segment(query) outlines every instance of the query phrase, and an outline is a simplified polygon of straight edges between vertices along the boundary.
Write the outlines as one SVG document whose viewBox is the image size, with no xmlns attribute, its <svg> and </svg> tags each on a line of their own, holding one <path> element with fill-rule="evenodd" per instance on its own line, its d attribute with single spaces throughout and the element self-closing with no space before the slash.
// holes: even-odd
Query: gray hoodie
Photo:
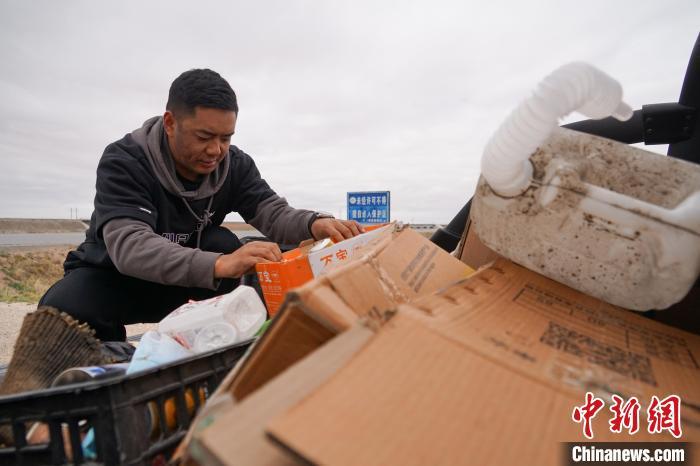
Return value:
<svg viewBox="0 0 700 466">
<path fill-rule="evenodd" d="M 219 281 L 214 279 L 214 264 L 221 254 L 199 250 L 199 240 L 202 230 L 209 225 L 213 214 L 210 210 L 214 196 L 224 185 L 229 174 L 231 153 L 227 154 L 215 171 L 205 176 L 195 190 L 187 190 L 178 177 L 163 128 L 162 117 L 155 117 L 146 121 L 142 127 L 131 133 L 132 138 L 146 155 L 150 166 L 164 189 L 183 200 L 183 208 L 188 210 L 201 226 L 198 230 L 197 248 L 184 247 L 167 239 L 155 232 L 147 222 L 131 217 L 116 217 L 104 224 L 102 234 L 110 259 L 120 273 L 145 280 L 170 285 L 216 289 Z M 291 208 L 284 198 L 272 194 L 259 203 L 249 223 L 275 242 L 294 244 L 311 237 L 310 224 L 314 218 L 314 211 Z M 201 216 L 194 212 L 188 201 L 195 201 L 208 198 L 208 207 Z"/>
</svg>

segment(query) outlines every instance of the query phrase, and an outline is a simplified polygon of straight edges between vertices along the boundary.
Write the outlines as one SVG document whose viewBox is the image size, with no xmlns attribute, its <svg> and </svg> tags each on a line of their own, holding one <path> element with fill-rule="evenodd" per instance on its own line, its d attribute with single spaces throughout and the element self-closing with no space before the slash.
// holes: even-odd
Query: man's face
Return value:
<svg viewBox="0 0 700 466">
<path fill-rule="evenodd" d="M 177 172 L 183 177 L 194 182 L 200 176 L 213 172 L 228 152 L 231 138 L 235 131 L 236 115 L 233 111 L 202 107 L 195 107 L 194 114 L 181 116 L 177 118 L 168 110 L 164 115 L 164 125 L 170 149 L 174 159 Z"/>
</svg>

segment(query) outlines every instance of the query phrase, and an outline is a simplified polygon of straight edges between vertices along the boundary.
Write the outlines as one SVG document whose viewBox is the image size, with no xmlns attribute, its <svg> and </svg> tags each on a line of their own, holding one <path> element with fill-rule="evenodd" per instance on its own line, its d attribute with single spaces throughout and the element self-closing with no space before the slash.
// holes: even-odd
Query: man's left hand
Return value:
<svg viewBox="0 0 700 466">
<path fill-rule="evenodd" d="M 358 235 L 364 233 L 364 229 L 355 221 L 341 220 L 333 218 L 321 218 L 314 221 L 311 226 L 311 232 L 315 240 L 318 240 L 329 237 L 335 242 L 339 242 Z"/>
</svg>

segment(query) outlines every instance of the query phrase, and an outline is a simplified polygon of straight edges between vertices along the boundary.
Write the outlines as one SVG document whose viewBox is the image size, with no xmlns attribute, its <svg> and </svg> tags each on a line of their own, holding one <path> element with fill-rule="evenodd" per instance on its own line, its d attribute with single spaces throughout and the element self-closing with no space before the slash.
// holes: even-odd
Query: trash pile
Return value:
<svg viewBox="0 0 700 466">
<path fill-rule="evenodd" d="M 572 420 L 572 409 L 584 403 L 587 392 L 611 404 L 612 396 L 635 397 L 646 411 L 654 397 L 679 396 L 683 401 L 681 429 L 684 441 L 700 440 L 700 413 L 693 409 L 700 401 L 700 378 L 696 362 L 700 352 L 700 337 L 664 325 L 582 293 L 511 262 L 480 244 L 469 227 L 467 244 L 478 247 L 462 250 L 459 261 L 409 229 L 396 228 L 358 254 L 355 260 L 291 292 L 273 324 L 205 406 L 178 454 L 188 464 L 291 464 L 296 462 L 329 464 L 560 464 L 562 442 L 584 441 L 581 424 Z M 673 441 L 671 432 L 610 432 L 607 413 L 601 413 L 591 424 L 596 441 Z"/>
</svg>

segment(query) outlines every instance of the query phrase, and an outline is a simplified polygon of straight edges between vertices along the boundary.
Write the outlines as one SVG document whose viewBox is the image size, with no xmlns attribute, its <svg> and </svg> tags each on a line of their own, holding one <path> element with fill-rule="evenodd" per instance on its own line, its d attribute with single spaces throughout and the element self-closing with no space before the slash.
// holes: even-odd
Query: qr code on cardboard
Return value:
<svg viewBox="0 0 700 466">
<path fill-rule="evenodd" d="M 540 342 L 559 350 L 583 359 L 590 363 L 600 366 L 626 377 L 641 381 L 653 386 L 657 386 L 650 359 L 646 356 L 603 343 L 590 336 L 582 334 L 572 329 L 567 328 L 554 322 L 550 321 L 546 330 L 540 338 Z"/>
</svg>

